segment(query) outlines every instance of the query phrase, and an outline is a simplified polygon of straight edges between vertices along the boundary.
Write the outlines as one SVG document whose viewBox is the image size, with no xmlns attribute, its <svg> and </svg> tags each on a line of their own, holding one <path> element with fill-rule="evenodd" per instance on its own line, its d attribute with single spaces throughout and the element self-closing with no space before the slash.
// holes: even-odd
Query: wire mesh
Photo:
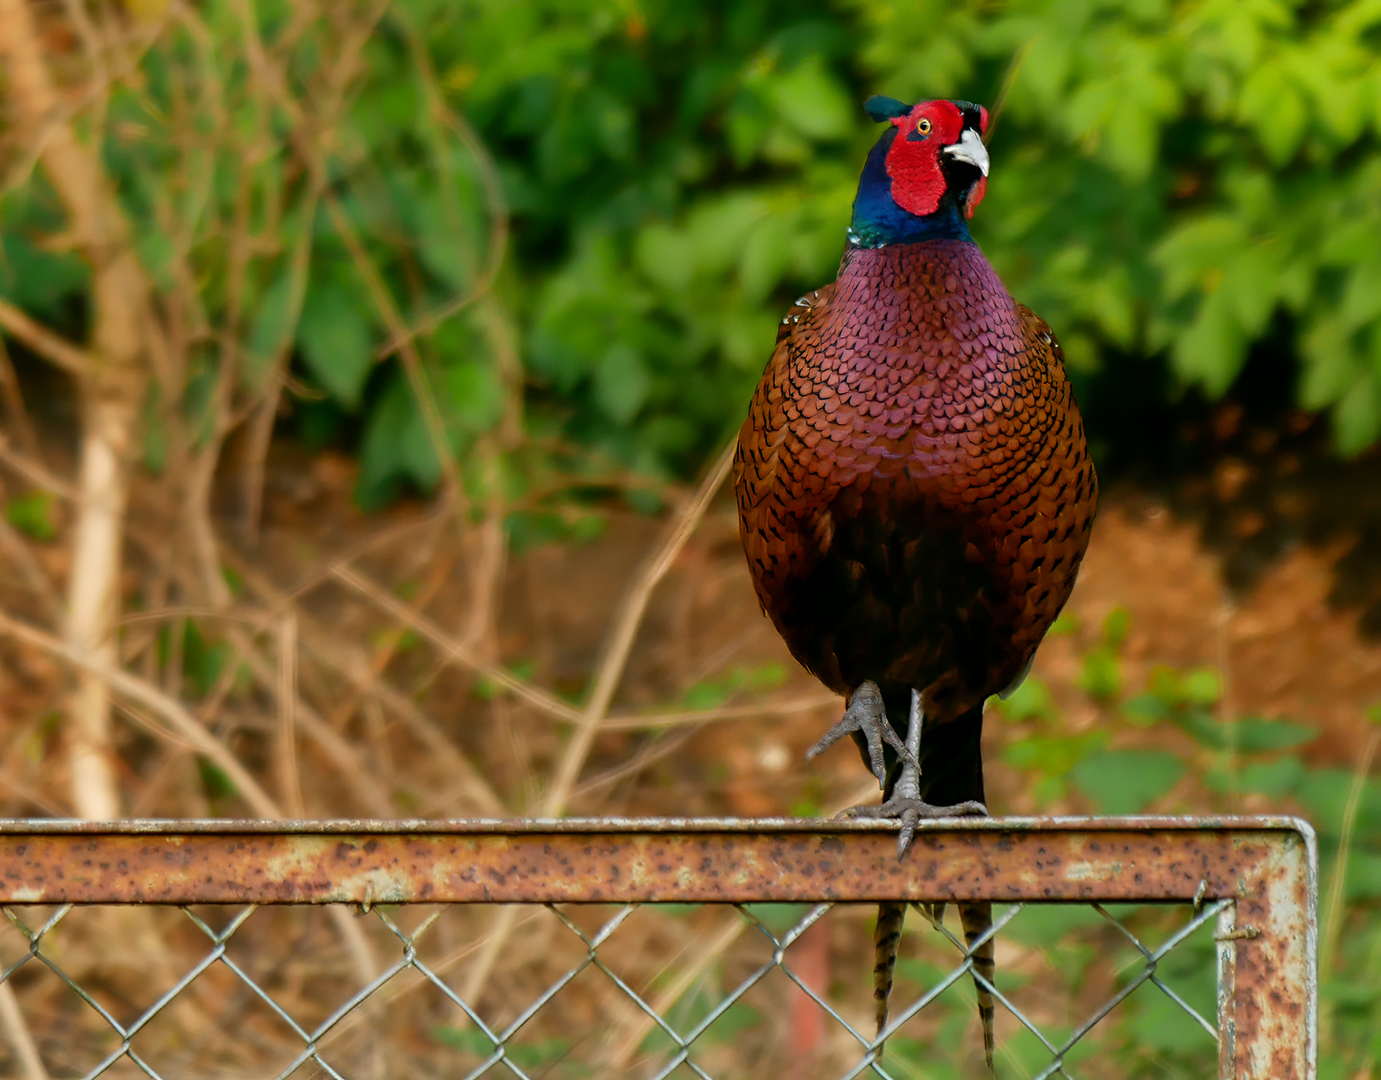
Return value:
<svg viewBox="0 0 1381 1080">
<path fill-rule="evenodd" d="M 965 824 L 928 824 L 902 863 L 888 832 L 845 824 L 780 821 L 606 821 L 539 823 L 0 823 L 0 1076 L 57 1077 L 309 1077 L 723 1078 L 779 1074 L 811 1080 L 862 1077 L 939 1080 L 985 1075 L 975 982 L 996 1001 L 997 1072 L 1001 1078 L 1203 1076 L 1312 1080 L 1316 855 L 1308 825 L 1284 819 L 1009 819 Z M 912 902 L 885 1031 L 874 1035 L 872 975 L 876 902 L 885 898 Z M 966 946 L 952 904 L 967 898 L 993 902 L 992 928 Z M 998 974 L 986 981 L 973 954 L 991 943 Z"/>
<path fill-rule="evenodd" d="M 4 908 L 13 931 L 4 945 L 3 983 L 14 987 L 28 1030 L 50 1076 L 421 1076 L 552 1078 L 596 1075 L 732 1077 L 795 1063 L 793 1075 L 902 1078 L 925 1074 L 924 1048 L 939 1041 L 936 1021 L 948 1021 L 963 1035 L 959 1047 L 932 1047 L 972 1064 L 980 1044 L 972 1019 L 972 951 L 949 928 L 912 913 L 916 934 L 951 952 L 949 965 L 902 963 L 890 1023 L 880 1039 L 871 1034 L 867 911 L 856 905 L 730 906 L 741 926 L 735 942 L 706 967 L 695 950 L 705 925 L 723 926 L 723 911 L 631 904 L 609 908 L 545 905 L 525 909 L 526 925 L 486 989 L 470 997 L 464 988 L 487 918 L 484 909 L 471 909 L 449 935 L 441 932 L 456 909 L 373 908 L 356 916 L 372 929 L 378 974 L 351 990 L 339 950 L 322 931 L 323 909 L 179 908 L 186 927 L 170 927 L 166 908 L 153 926 L 148 908 Z M 1086 1006 L 1087 992 L 1067 1004 L 1085 1010 L 1072 1028 L 1051 1024 L 1050 989 L 1000 977 L 989 988 L 1005 1014 L 999 1026 L 999 1070 L 1039 1078 L 1125 1075 L 1135 1068 L 1096 1060 L 1126 1043 L 1116 1032 L 1096 1041 L 1094 1033 L 1138 992 L 1159 994 L 1198 1035 L 1200 1062 L 1216 1057 L 1217 1026 L 1187 999 L 1213 1000 L 1213 968 L 1199 964 L 1197 985 L 1175 989 L 1161 973 L 1172 952 L 1198 939 L 1200 957 L 1212 948 L 1212 930 L 1229 901 L 1165 912 L 1133 907 L 1115 914 L 1099 903 L 1080 907 L 1097 918 L 1084 937 L 1104 949 L 1121 941 L 1137 958 L 1112 974 L 1113 992 Z M 798 971 L 792 956 L 804 936 L 833 922 L 860 951 L 855 971 L 840 971 L 827 986 Z M 792 1044 L 791 1019 L 807 1000 L 829 1027 L 805 1062 Z M 991 933 L 1002 944 L 1042 907 L 1016 903 L 999 911 Z M 114 958 L 100 957 L 100 941 L 124 937 Z M 1022 966 L 1021 948 L 999 948 L 999 957 Z M 1143 941 L 1144 926 L 1163 934 L 1159 945 Z"/>
</svg>

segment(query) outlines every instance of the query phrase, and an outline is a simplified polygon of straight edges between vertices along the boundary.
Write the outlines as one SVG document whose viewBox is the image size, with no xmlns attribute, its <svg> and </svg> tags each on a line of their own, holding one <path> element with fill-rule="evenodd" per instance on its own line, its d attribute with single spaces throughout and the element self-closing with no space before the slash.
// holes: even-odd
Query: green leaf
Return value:
<svg viewBox="0 0 1381 1080">
<path fill-rule="evenodd" d="M 619 342 L 610 347 L 596 369 L 594 388 L 595 400 L 606 415 L 621 425 L 628 425 L 644 405 L 651 387 L 651 378 L 641 355 L 629 345 Z"/>
<path fill-rule="evenodd" d="M 1261 794 L 1273 800 L 1279 800 L 1296 790 L 1304 780 L 1307 770 L 1300 760 L 1292 756 L 1285 756 L 1271 762 L 1259 762 L 1249 765 L 1241 771 L 1238 781 L 1239 790 Z"/>
<path fill-rule="evenodd" d="M 450 364 L 446 367 L 443 377 L 449 413 L 453 414 L 461 429 L 468 433 L 479 433 L 489 430 L 502 418 L 504 406 L 503 387 L 491 364 L 479 360 L 466 358 Z"/>
<path fill-rule="evenodd" d="M 763 300 L 779 283 L 790 264 L 793 237 L 791 220 L 779 215 L 772 215 L 762 219 L 752 231 L 744 247 L 740 273 L 745 297 L 755 303 Z"/>
<path fill-rule="evenodd" d="M 1149 727 L 1172 716 L 1173 710 L 1163 699 L 1152 693 L 1145 693 L 1134 696 L 1122 704 L 1122 712 L 1128 722 L 1138 727 Z"/>
<path fill-rule="evenodd" d="M 401 372 L 395 372 L 368 416 L 360 451 L 360 473 L 355 499 L 364 510 L 378 509 L 394 497 L 401 482 L 411 482 L 424 491 L 432 490 L 441 478 L 441 467 L 410 388 Z"/>
<path fill-rule="evenodd" d="M 1381 853 L 1362 850 L 1355 850 L 1349 855 L 1345 883 L 1345 890 L 1347 899 L 1357 901 L 1373 901 L 1381 899 Z"/>
<path fill-rule="evenodd" d="M 842 87 L 828 71 L 819 57 L 810 57 L 790 72 L 773 80 L 771 94 L 773 103 L 784 120 L 808 138 L 824 140 L 842 138 L 851 133 L 856 121 L 856 110 Z"/>
<path fill-rule="evenodd" d="M 6 503 L 6 520 L 15 528 L 35 540 L 46 542 L 55 539 L 58 534 L 56 511 L 57 503 L 56 497 L 49 491 L 35 491 L 28 494 L 10 498 Z"/>
<path fill-rule="evenodd" d="M 1120 661 L 1114 648 L 1106 645 L 1099 645 L 1090 650 L 1084 656 L 1078 684 L 1086 693 L 1100 700 L 1111 700 L 1121 693 L 1123 683 Z"/>
<path fill-rule="evenodd" d="M 1077 632 L 1081 624 L 1079 616 L 1067 610 L 1059 615 L 1047 632 L 1047 636 L 1059 636 L 1071 634 Z"/>
<path fill-rule="evenodd" d="M 1381 388 L 1376 375 L 1367 373 L 1356 381 L 1335 406 L 1332 415 L 1334 435 L 1339 451 L 1348 456 L 1355 456 L 1370 447 L 1381 435 Z"/>
<path fill-rule="evenodd" d="M 717 1017 L 705 1031 L 702 1037 L 713 1043 L 733 1045 L 737 1037 L 760 1024 L 763 1016 L 745 1001 L 736 1001 Z"/>
<path fill-rule="evenodd" d="M 1123 607 L 1118 606 L 1112 609 L 1104 620 L 1103 631 L 1104 641 L 1109 647 L 1114 649 L 1118 648 L 1124 643 L 1130 628 L 1131 618 L 1130 613 Z"/>
<path fill-rule="evenodd" d="M 1180 693 L 1185 701 L 1205 709 L 1213 706 L 1221 699 L 1224 688 L 1223 676 L 1215 669 L 1206 667 L 1192 669 L 1185 673 L 1180 682 Z"/>
<path fill-rule="evenodd" d="M 293 275 L 290 268 L 285 268 L 259 299 L 247 340 L 247 346 L 255 376 L 275 357 L 290 335 L 289 323 L 292 316 Z"/>
<path fill-rule="evenodd" d="M 205 792 L 209 797 L 222 799 L 234 797 L 239 791 L 230 776 L 216 764 L 204 758 L 198 758 L 197 763 Z"/>
<path fill-rule="evenodd" d="M 173 272 L 173 261 L 176 254 L 174 241 L 159 229 L 147 224 L 135 230 L 135 247 L 141 263 L 160 289 L 170 291 L 175 285 L 175 276 Z"/>
<path fill-rule="evenodd" d="M 373 365 L 371 323 L 361 298 L 335 281 L 313 281 L 306 292 L 297 329 L 297 340 L 307 367 L 318 383 L 347 408 L 354 409 L 360 403 L 360 396 Z"/>
<path fill-rule="evenodd" d="M 1201 384 L 1211 395 L 1218 396 L 1225 392 L 1236 376 L 1245 358 L 1247 340 L 1224 291 L 1220 289 L 1204 298 L 1194 321 L 1176 340 L 1172 352 L 1176 371 L 1187 380 Z"/>
<path fill-rule="evenodd" d="M 1196 710 L 1179 717 L 1177 722 L 1201 744 L 1212 749 L 1222 750 L 1231 748 L 1241 753 L 1250 753 L 1289 749 L 1309 742 L 1317 737 L 1317 729 L 1290 721 L 1247 718 L 1240 721 L 1217 721 L 1206 714 Z"/>
<path fill-rule="evenodd" d="M 1036 676 L 1028 675 L 1005 699 L 999 698 L 995 703 L 998 712 L 1006 720 L 1018 723 L 1034 719 L 1052 720 L 1058 716 L 1058 711 L 1047 684 Z"/>
<path fill-rule="evenodd" d="M 1283 66 L 1277 63 L 1267 63 L 1254 71 L 1243 86 L 1238 114 L 1254 128 L 1258 140 L 1274 163 L 1280 166 L 1291 159 L 1298 147 L 1308 122 L 1307 111 L 1302 96 Z"/>
<path fill-rule="evenodd" d="M 1144 750 L 1108 750 L 1089 757 L 1074 767 L 1070 774 L 1070 781 L 1097 806 L 1100 812 L 1110 814 L 1129 814 L 1138 812 L 1171 790 L 1184 774 L 1186 767 L 1178 757 L 1166 751 Z"/>
<path fill-rule="evenodd" d="M 1318 735 L 1318 730 L 1311 726 L 1284 720 L 1269 720 L 1257 718 L 1246 718 L 1241 721 L 1237 746 L 1244 752 L 1257 752 L 1289 749 L 1312 742 Z"/>
<path fill-rule="evenodd" d="M 1297 789 L 1296 796 L 1307 811 L 1316 828 L 1323 834 L 1336 837 L 1341 833 L 1345 808 L 1354 784 L 1354 774 L 1348 769 L 1331 768 L 1311 770 Z M 1370 838 L 1381 834 L 1381 784 L 1369 779 L 1364 783 L 1355 824 L 1356 836 Z"/>
<path fill-rule="evenodd" d="M 1063 776 L 1077 764 L 1106 745 L 1108 736 L 1105 732 L 1094 730 L 1070 735 L 1031 737 L 1012 744 L 1004 749 L 1003 758 L 1016 768 L 1037 770 L 1051 776 Z"/>
<path fill-rule="evenodd" d="M 17 233 L 0 228 L 0 294 L 29 313 L 46 318 L 58 316 L 64 300 L 85 290 L 90 280 L 89 268 L 81 259 L 70 253 L 55 254 L 42 250 Z"/>
<path fill-rule="evenodd" d="M 191 688 L 199 695 L 207 695 L 217 683 L 234 655 L 234 651 L 227 641 L 207 639 L 195 622 L 188 621 L 186 625 L 183 642 L 183 672 Z"/>
<path fill-rule="evenodd" d="M 1082 905 L 1035 904 L 1027 906 L 1009 922 L 1003 932 L 1004 937 L 1009 936 L 1016 942 L 1036 949 L 1047 950 L 1057 946 L 1074 932 L 1097 927 L 1103 920 L 1094 910 Z"/>
<path fill-rule="evenodd" d="M 1147 985 L 1134 994 L 1126 1029 L 1137 1045 L 1156 1050 L 1184 1053 L 1208 1049 L 1214 1045 L 1214 1038 L 1189 1016 L 1179 1004 L 1157 989 Z"/>
</svg>

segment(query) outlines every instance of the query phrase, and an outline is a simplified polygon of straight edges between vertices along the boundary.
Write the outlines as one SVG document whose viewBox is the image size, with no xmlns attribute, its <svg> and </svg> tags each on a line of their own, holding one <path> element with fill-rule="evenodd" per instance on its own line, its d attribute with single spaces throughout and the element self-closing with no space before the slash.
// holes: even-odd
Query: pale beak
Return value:
<svg viewBox="0 0 1381 1080">
<path fill-rule="evenodd" d="M 971 128 L 963 130 L 960 140 L 957 143 L 944 147 L 944 152 L 953 156 L 956 160 L 968 163 L 978 168 L 985 178 L 989 174 L 989 156 L 978 132 Z"/>
</svg>

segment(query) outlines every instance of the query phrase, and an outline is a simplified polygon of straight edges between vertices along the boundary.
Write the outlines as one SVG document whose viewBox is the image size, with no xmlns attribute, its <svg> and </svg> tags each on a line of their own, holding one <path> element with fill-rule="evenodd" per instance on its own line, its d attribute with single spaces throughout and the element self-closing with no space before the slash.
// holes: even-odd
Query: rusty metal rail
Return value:
<svg viewBox="0 0 1381 1080">
<path fill-rule="evenodd" d="M 1313 1080 L 1315 1073 L 1317 852 L 1309 825 L 1291 818 L 1140 818 L 996 819 L 922 823 L 906 859 L 896 859 L 894 823 L 761 819 L 313 822 L 205 821 L 90 823 L 50 821 L 0 821 L 0 903 L 7 905 L 94 904 L 350 904 L 475 903 L 580 904 L 813 902 L 990 900 L 1000 902 L 1191 902 L 1196 910 L 1217 903 L 1219 1076 L 1260 1080 Z M 1154 978 L 1155 957 L 1144 948 L 1149 964 L 1145 978 Z"/>
</svg>

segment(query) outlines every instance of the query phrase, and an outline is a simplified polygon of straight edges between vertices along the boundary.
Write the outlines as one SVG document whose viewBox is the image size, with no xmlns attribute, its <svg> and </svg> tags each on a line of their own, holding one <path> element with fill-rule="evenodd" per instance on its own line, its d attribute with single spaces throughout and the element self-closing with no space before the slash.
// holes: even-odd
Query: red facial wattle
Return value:
<svg viewBox="0 0 1381 1080">
<path fill-rule="evenodd" d="M 909 213 L 924 217 L 936 212 L 948 188 L 941 165 L 941 153 L 960 139 L 965 125 L 964 114 L 956 104 L 947 100 L 920 102 L 907 113 L 890 121 L 898 130 L 886 157 L 886 170 L 891 182 L 891 194 L 894 202 Z M 963 208 L 966 217 L 971 217 L 986 193 L 986 176 L 979 178 L 964 195 Z M 989 120 L 986 108 L 980 107 L 980 134 L 986 134 Z"/>
<path fill-rule="evenodd" d="M 971 186 L 964 202 L 964 211 L 966 219 L 972 219 L 974 212 L 986 194 L 987 176 L 980 176 L 978 180 Z"/>
<path fill-rule="evenodd" d="M 892 197 L 899 206 L 918 217 L 936 212 L 947 189 L 940 162 L 940 150 L 959 138 L 964 123 L 963 116 L 957 106 L 945 99 L 920 103 L 905 115 L 893 118 L 891 122 L 899 131 L 887 155 L 886 168 L 892 183 Z M 929 122 L 928 132 L 923 136 L 917 130 L 924 120 Z"/>
</svg>

